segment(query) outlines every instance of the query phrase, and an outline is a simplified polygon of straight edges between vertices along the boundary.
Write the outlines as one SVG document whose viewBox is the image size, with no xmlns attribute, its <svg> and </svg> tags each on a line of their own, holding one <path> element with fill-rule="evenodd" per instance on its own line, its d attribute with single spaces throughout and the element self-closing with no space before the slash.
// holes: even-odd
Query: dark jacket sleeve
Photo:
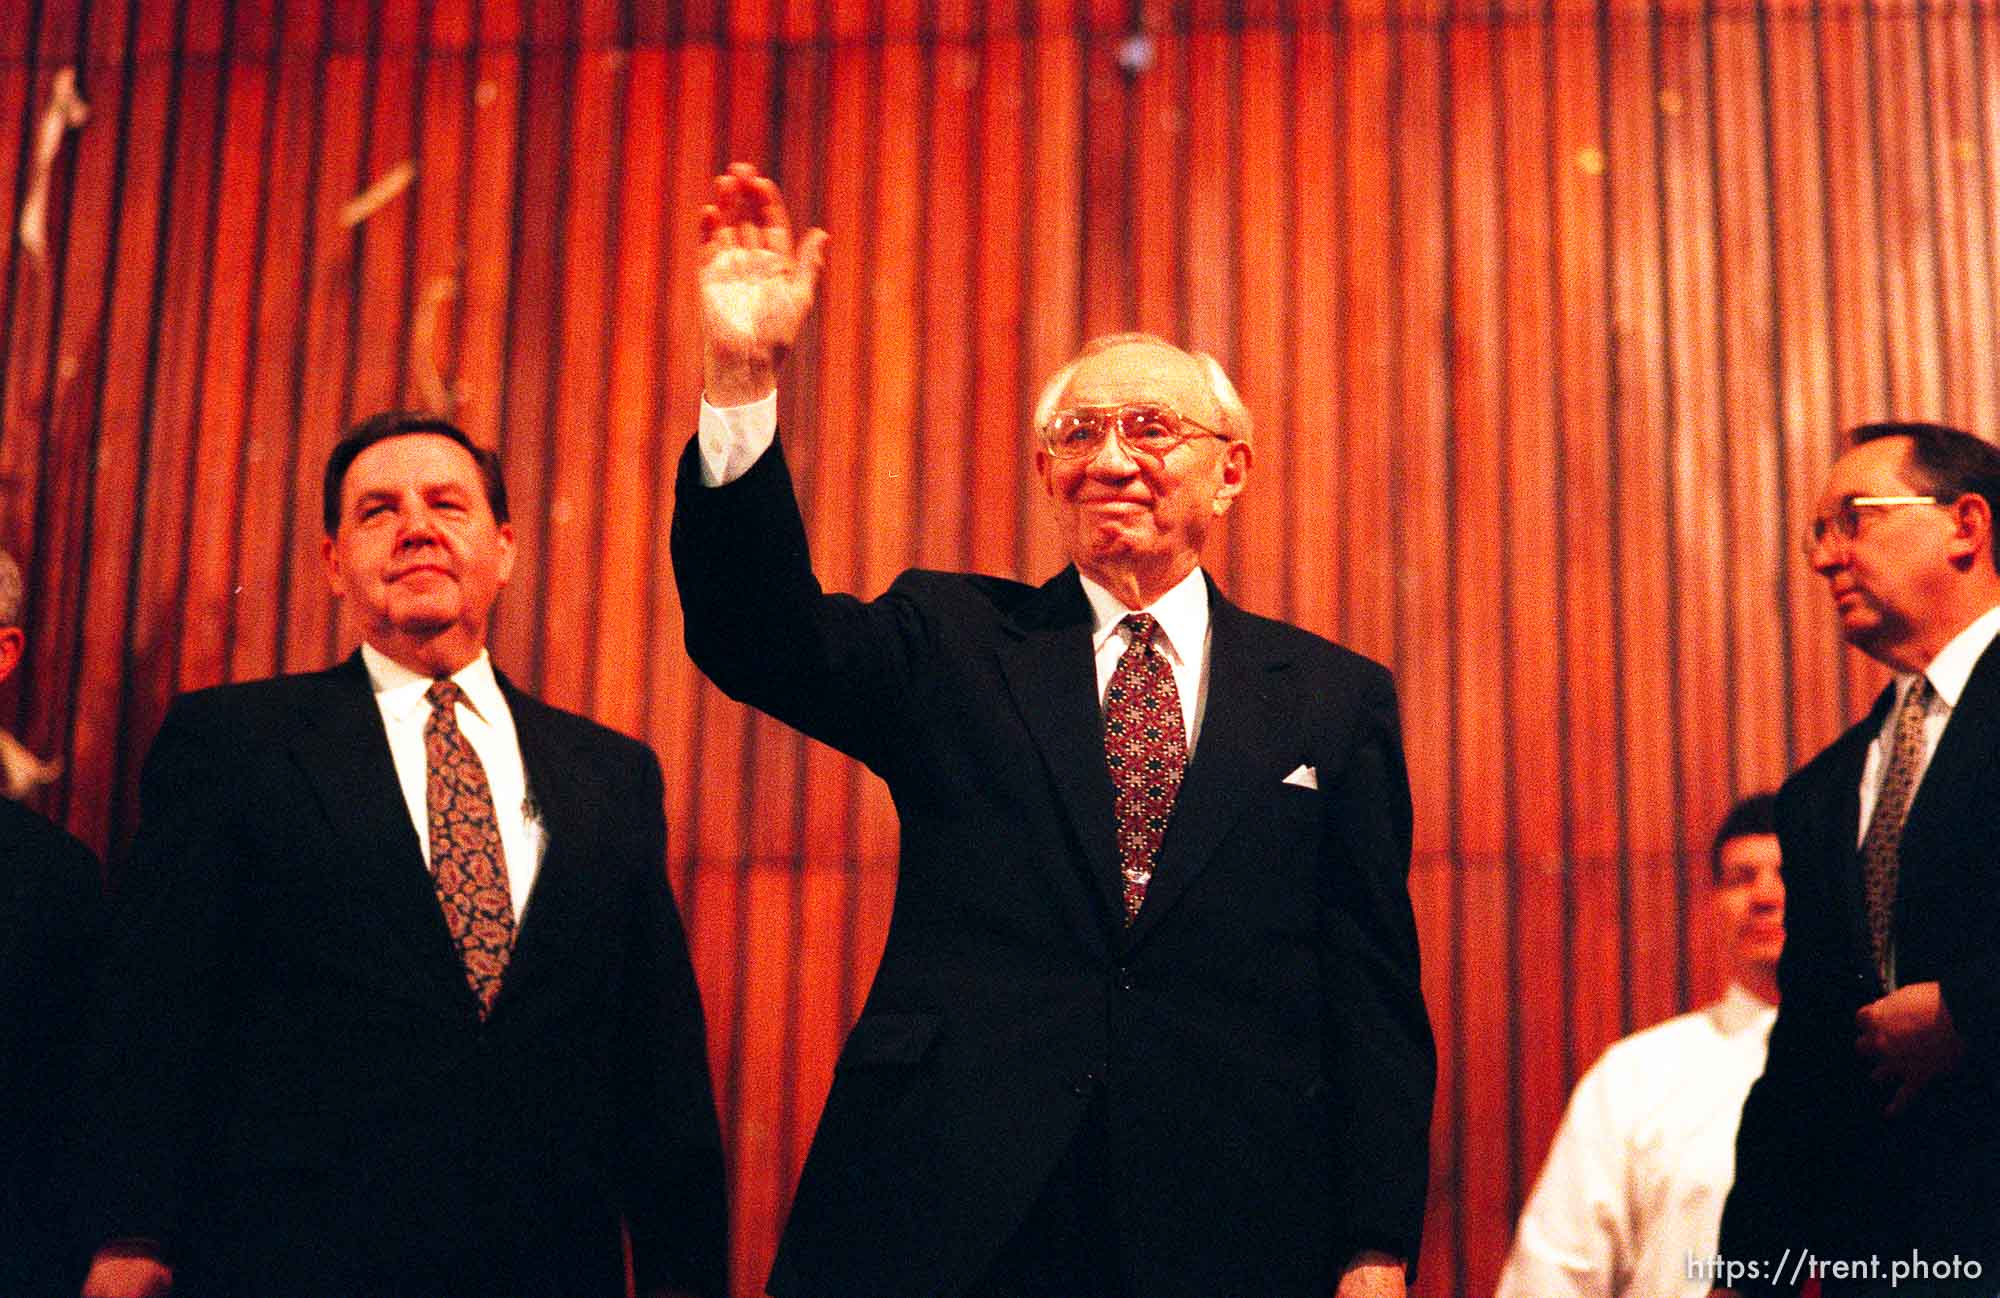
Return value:
<svg viewBox="0 0 2000 1298">
<path fill-rule="evenodd" d="M 79 1090 L 83 1121 L 77 1191 L 77 1236 L 86 1249 L 112 1238 L 142 1238 L 172 1243 L 180 1228 L 183 1184 L 194 1148 L 202 1067 L 214 1033 L 216 953 L 232 887 L 224 810 L 233 782 L 220 755 L 191 721 L 184 700 L 171 709 L 146 761 L 141 782 L 141 823 L 132 849 L 117 879 L 113 925 L 105 943 Z"/>
<path fill-rule="evenodd" d="M 1323 974 L 1328 989 L 1324 1068 L 1332 1093 L 1335 1199 L 1341 1210 L 1339 1258 L 1373 1248 L 1415 1262 L 1420 1241 L 1428 1179 L 1429 1131 L 1436 1078 L 1435 1047 L 1420 983 L 1417 931 L 1407 885 L 1412 838 L 1412 811 L 1393 685 L 1386 671 L 1368 664 L 1353 731 L 1326 793 L 1327 842 L 1331 859 L 1322 874 L 1326 891 L 1322 907 Z"/>
<path fill-rule="evenodd" d="M 1983 1080 L 1992 1103 L 2000 1107 L 2000 947 L 1990 936 L 1968 945 L 1971 949 L 1961 965 L 1940 980 L 1940 995 L 1966 1047 L 1965 1067 Z M 1986 917 L 1989 933 L 2000 926 L 1993 914 Z"/>
<path fill-rule="evenodd" d="M 94 961 L 98 953 L 102 927 L 102 877 L 96 857 L 78 840 L 25 809 L 0 804 L 0 886 L 12 894 L 0 898 L 0 1002 L 8 1017 L 0 1023 L 0 1292 L 53 1293 L 81 1278 L 66 1274 L 65 1191 L 75 1127 L 69 1112 Z"/>
<path fill-rule="evenodd" d="M 895 588 L 874 602 L 823 592 L 811 568 L 806 534 L 779 440 L 739 479 L 713 489 L 702 482 L 698 446 L 691 440 L 679 464 L 671 550 L 690 658 L 728 696 L 760 709 L 813 737 L 877 768 L 895 736 L 884 720 L 894 714 L 923 660 L 930 637 L 920 604 Z"/>
<path fill-rule="evenodd" d="M 1776 810 L 1786 881 L 1786 938 L 1778 969 L 1781 1002 L 1771 1034 L 1765 1070 L 1748 1095 L 1738 1131 L 1734 1181 L 1721 1219 L 1719 1257 L 1737 1268 L 1735 1288 L 1748 1295 L 1794 1294 L 1799 1286 L 1772 1274 L 1779 1260 L 1816 1241 L 1808 1211 L 1810 1195 L 1834 1173 L 1819 1166 L 1828 1134 L 1817 1129 L 1826 1097 L 1846 1088 L 1847 1078 L 1831 1075 L 1834 1063 L 1847 1064 L 1846 1051 L 1829 1055 L 1828 1041 L 1845 1046 L 1853 1034 L 1851 1013 L 1831 992 L 1839 942 L 1835 907 L 1809 827 L 1802 818 L 1800 787 L 1796 781 L 1781 791 Z"/>
<path fill-rule="evenodd" d="M 727 1217 L 722 1152 L 708 1065 L 702 1008 L 682 923 L 666 872 L 662 776 L 650 749 L 641 758 L 633 819 L 637 827 L 629 851 L 635 892 L 621 1028 L 620 1078 L 624 1203 L 632 1238 L 635 1279 L 641 1295 L 661 1287 L 717 1298 L 727 1293 Z"/>
</svg>

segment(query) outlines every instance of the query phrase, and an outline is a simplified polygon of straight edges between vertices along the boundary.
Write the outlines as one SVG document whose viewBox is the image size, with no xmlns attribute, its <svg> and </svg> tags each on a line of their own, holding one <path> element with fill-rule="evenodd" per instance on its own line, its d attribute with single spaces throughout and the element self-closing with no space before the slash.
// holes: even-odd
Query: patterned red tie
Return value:
<svg viewBox="0 0 2000 1298">
<path fill-rule="evenodd" d="M 1137 613 L 1122 619 L 1132 636 L 1110 679 L 1105 700 L 1105 741 L 1107 762 L 1116 791 L 1115 805 L 1116 831 L 1123 881 L 1124 923 L 1131 924 L 1143 903 L 1158 851 L 1188 760 L 1186 733 L 1172 666 L 1155 643 L 1159 623 L 1149 614 Z"/>
<path fill-rule="evenodd" d="M 1889 758 L 1861 850 L 1872 953 L 1885 987 L 1893 987 L 1890 975 L 1894 903 L 1899 873 L 1900 838 L 1915 790 L 1925 747 L 1924 721 L 1932 691 L 1927 677 L 1918 676 L 1894 718 Z"/>
<path fill-rule="evenodd" d="M 456 707 L 464 696 L 459 686 L 448 680 L 434 681 L 425 694 L 433 709 L 424 727 L 427 762 L 427 798 L 430 859 L 436 892 L 484 1020 L 492 1008 L 511 952 L 515 926 L 501 837 L 484 765 L 457 724 Z"/>
</svg>

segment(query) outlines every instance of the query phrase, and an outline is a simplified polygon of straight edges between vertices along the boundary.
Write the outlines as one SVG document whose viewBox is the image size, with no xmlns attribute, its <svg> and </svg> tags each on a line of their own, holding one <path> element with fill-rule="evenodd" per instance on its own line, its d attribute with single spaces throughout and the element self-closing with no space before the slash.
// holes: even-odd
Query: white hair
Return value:
<svg viewBox="0 0 2000 1298">
<path fill-rule="evenodd" d="M 1040 429 L 1055 415 L 1076 373 L 1085 359 L 1115 347 L 1127 345 L 1149 345 L 1174 352 L 1193 361 L 1202 372 L 1211 397 L 1220 412 L 1222 427 L 1217 430 L 1230 439 L 1248 444 L 1252 441 L 1253 422 L 1249 411 L 1219 362 L 1207 352 L 1189 352 L 1157 335 L 1141 332 L 1126 332 L 1096 337 L 1085 343 L 1079 353 L 1051 376 L 1041 389 L 1033 413 L 1033 427 Z"/>
</svg>

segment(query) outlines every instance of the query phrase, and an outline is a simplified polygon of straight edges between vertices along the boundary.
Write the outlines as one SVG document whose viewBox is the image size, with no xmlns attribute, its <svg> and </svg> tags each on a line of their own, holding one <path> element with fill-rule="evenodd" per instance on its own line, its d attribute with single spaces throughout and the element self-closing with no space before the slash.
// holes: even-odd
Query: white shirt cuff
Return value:
<svg viewBox="0 0 2000 1298">
<path fill-rule="evenodd" d="M 764 397 L 746 404 L 727 407 L 715 407 L 704 398 L 701 404 L 698 433 L 703 484 L 711 488 L 726 485 L 744 475 L 771 445 L 775 435 L 777 420 L 776 389 Z"/>
</svg>

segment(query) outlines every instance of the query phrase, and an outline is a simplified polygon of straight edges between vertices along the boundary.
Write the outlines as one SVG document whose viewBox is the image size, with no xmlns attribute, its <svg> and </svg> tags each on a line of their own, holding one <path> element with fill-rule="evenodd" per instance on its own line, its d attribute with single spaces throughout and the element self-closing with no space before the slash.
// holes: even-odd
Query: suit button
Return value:
<svg viewBox="0 0 2000 1298">
<path fill-rule="evenodd" d="M 1117 984 L 1120 989 L 1128 993 L 1134 991 L 1136 986 L 1134 977 L 1129 969 L 1121 969 L 1118 976 Z"/>
<path fill-rule="evenodd" d="M 1095 1069 L 1081 1075 L 1072 1085 L 1073 1093 L 1081 1097 L 1088 1097 L 1093 1093 L 1101 1082 L 1101 1076 Z"/>
</svg>

